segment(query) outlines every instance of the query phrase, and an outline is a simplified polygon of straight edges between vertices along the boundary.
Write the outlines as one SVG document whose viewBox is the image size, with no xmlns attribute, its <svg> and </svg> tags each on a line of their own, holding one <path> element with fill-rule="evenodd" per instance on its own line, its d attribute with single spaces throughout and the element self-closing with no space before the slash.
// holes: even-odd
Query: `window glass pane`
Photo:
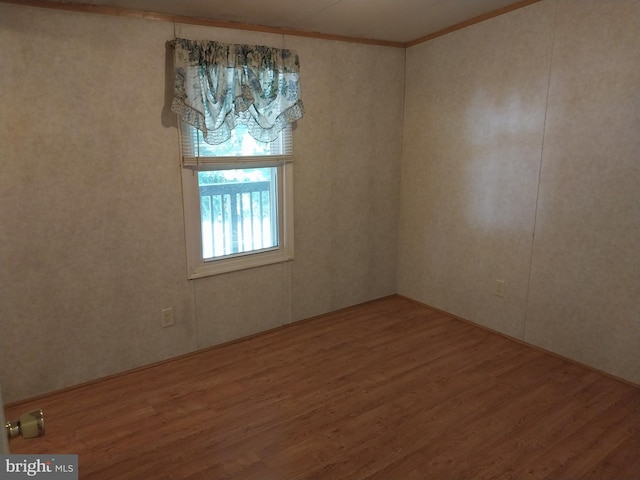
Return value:
<svg viewBox="0 0 640 480">
<path fill-rule="evenodd" d="M 200 202 L 202 241 L 202 254 L 205 261 L 226 256 L 277 248 L 278 244 L 277 173 L 277 167 L 198 171 L 198 179 Z"/>
</svg>

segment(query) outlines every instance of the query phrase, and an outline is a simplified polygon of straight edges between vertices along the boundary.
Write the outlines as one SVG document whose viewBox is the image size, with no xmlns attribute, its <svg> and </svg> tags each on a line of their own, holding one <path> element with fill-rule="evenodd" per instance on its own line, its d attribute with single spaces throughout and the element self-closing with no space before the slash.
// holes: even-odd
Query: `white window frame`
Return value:
<svg viewBox="0 0 640 480">
<path fill-rule="evenodd" d="M 276 158 L 264 157 L 222 157 L 215 159 L 209 157 L 206 164 L 182 166 L 182 184 L 188 278 L 194 279 L 289 261 L 294 259 L 293 224 L 293 165 L 292 158 L 280 157 Z M 200 192 L 198 182 L 198 171 L 228 169 L 257 168 L 260 167 L 275 167 L 277 172 L 276 180 L 277 186 L 278 246 L 272 249 L 258 250 L 205 260 L 203 256 Z"/>
</svg>

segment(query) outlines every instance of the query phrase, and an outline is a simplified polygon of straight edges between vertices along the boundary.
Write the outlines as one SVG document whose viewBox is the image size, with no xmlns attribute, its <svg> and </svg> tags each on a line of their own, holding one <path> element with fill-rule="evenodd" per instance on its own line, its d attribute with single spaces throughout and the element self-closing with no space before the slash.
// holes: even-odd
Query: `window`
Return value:
<svg viewBox="0 0 640 480">
<path fill-rule="evenodd" d="M 299 58 L 293 51 L 264 46 L 229 44 L 206 40 L 197 41 L 177 38 L 169 43 L 174 49 L 174 92 L 171 107 L 180 120 L 183 170 L 183 186 L 189 279 L 289 260 L 293 257 L 293 244 L 291 124 L 302 118 L 304 111 L 299 89 Z"/>
<path fill-rule="evenodd" d="M 275 141 L 266 144 L 254 139 L 244 124 L 238 124 L 231 132 L 231 137 L 220 145 L 211 145 L 203 141 L 202 132 L 181 121 L 181 140 L 183 155 L 183 190 L 189 278 L 196 278 L 290 260 L 293 256 L 292 176 L 291 127 L 284 128 Z"/>
</svg>

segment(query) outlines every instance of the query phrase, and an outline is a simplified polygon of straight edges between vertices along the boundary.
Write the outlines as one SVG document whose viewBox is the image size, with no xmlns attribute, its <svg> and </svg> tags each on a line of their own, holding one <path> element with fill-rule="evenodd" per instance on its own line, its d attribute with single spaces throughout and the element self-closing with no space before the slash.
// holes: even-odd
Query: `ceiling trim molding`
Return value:
<svg viewBox="0 0 640 480">
<path fill-rule="evenodd" d="M 25 6 L 86 13 L 135 18 L 147 20 L 205 26 L 276 34 L 283 35 L 306 37 L 355 43 L 401 48 L 405 48 L 405 43 L 390 41 L 352 37 L 328 34 L 317 32 L 285 28 L 216 20 L 203 18 L 184 16 L 117 7 L 75 3 L 52 2 L 47 0 L 0 0 L 0 2 Z"/>
<path fill-rule="evenodd" d="M 295 29 L 251 24 L 169 14 L 117 7 L 77 3 L 55 2 L 47 0 L 0 0 L 0 3 L 6 3 L 40 8 L 124 17 L 172 23 L 188 24 L 230 29 L 243 30 L 320 39 L 399 48 L 408 48 L 467 27 L 536 3 L 542 0 L 522 0 L 516 3 L 451 26 L 444 29 L 408 42 L 398 42 L 336 35 Z"/>
<path fill-rule="evenodd" d="M 521 1 L 487 13 L 459 23 L 412 41 L 407 42 L 403 45 L 407 48 L 423 43 L 424 43 L 436 38 L 470 26 L 502 15 L 538 2 L 542 0 L 521 0 Z"/>
</svg>

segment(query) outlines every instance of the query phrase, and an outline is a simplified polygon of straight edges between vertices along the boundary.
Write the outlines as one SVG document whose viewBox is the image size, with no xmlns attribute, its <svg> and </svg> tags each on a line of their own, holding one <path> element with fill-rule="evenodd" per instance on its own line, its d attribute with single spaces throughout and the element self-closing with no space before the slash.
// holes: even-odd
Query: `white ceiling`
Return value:
<svg viewBox="0 0 640 480">
<path fill-rule="evenodd" d="M 111 6 L 144 11 L 201 18 L 212 20 L 285 28 L 354 38 L 406 43 L 416 40 L 468 20 L 523 2 L 519 0 L 71 0 L 53 0 L 59 2 Z"/>
</svg>

